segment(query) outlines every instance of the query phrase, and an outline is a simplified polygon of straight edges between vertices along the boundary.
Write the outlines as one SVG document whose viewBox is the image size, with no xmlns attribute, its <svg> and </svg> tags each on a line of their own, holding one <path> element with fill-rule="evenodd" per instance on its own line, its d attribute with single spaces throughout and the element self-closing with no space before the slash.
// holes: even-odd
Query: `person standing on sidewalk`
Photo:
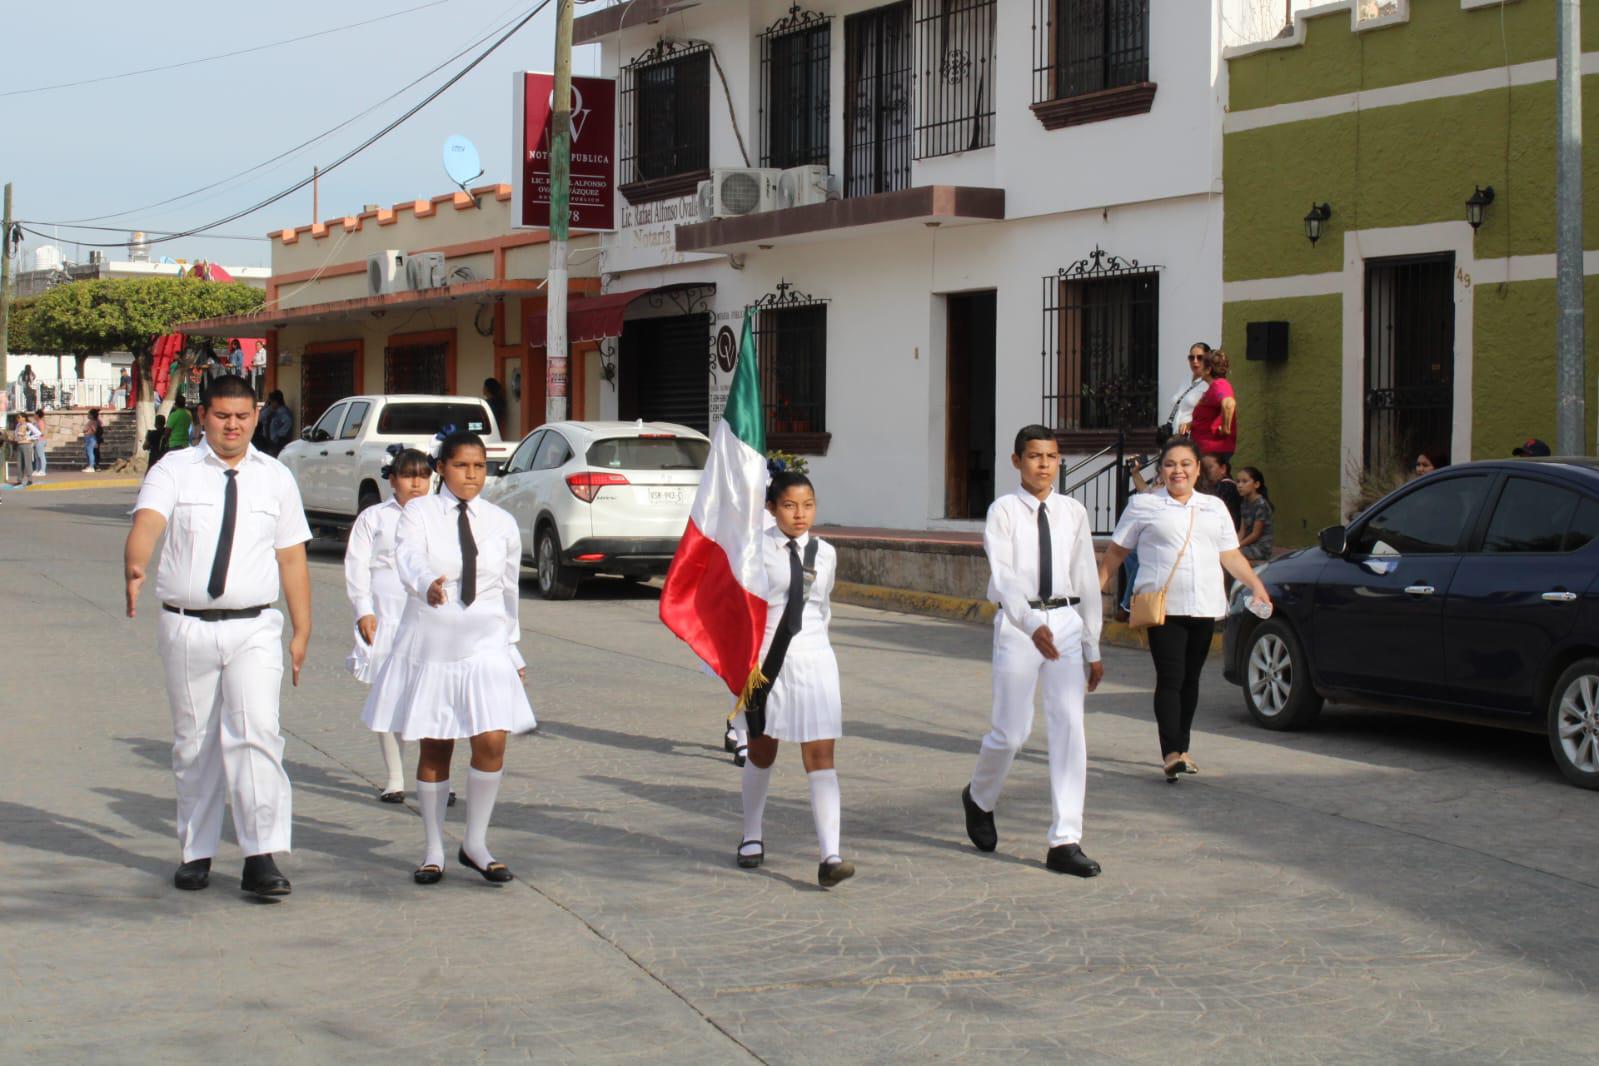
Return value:
<svg viewBox="0 0 1599 1066">
<path fill-rule="evenodd" d="M 311 536 L 296 483 L 287 468 L 249 446 L 257 411 L 247 381 L 225 376 L 213 383 L 199 405 L 204 445 L 170 453 L 148 473 L 138 497 L 124 558 L 127 614 L 132 619 L 155 544 L 167 532 L 155 585 L 160 607 L 158 638 L 174 724 L 172 762 L 177 788 L 177 833 L 182 851 L 173 884 L 183 890 L 205 889 L 220 836 L 225 794 L 230 801 L 236 838 L 245 857 L 240 889 L 260 897 L 288 895 L 291 883 L 276 867 L 272 853 L 290 851 L 292 800 L 279 727 L 283 615 L 274 605 L 282 591 L 292 626 L 290 649 L 293 683 L 297 685 L 311 633 L 311 597 L 306 547 Z"/>
<path fill-rule="evenodd" d="M 48 434 L 44 411 L 41 409 L 34 412 L 32 418 L 36 431 L 34 446 L 34 477 L 43 478 L 48 475 L 48 461 L 46 452 L 48 447 Z"/>
<path fill-rule="evenodd" d="M 89 409 L 83 432 L 86 461 L 85 472 L 95 472 L 98 468 L 98 456 L 104 430 L 98 409 Z"/>
<path fill-rule="evenodd" d="M 993 813 L 1012 763 L 1029 736 L 1034 718 L 1034 693 L 1042 682 L 1053 812 L 1045 864 L 1050 870 L 1087 878 L 1101 873 L 1102 868 L 1080 848 L 1086 787 L 1086 744 L 1083 719 L 1085 693 L 1095 691 L 1104 675 L 1098 646 L 1103 621 L 1091 528 L 1083 505 L 1055 491 L 1061 461 L 1054 431 L 1040 425 L 1028 425 L 1017 433 L 1012 459 L 1022 481 L 1018 490 L 993 502 L 987 515 L 983 542 L 991 570 L 988 598 L 1000 605 L 994 630 L 991 728 L 983 738 L 970 783 L 961 793 L 968 835 L 979 851 L 994 852 L 998 840 Z"/>
<path fill-rule="evenodd" d="M 1189 438 L 1174 437 L 1163 446 L 1159 467 L 1165 486 L 1130 499 L 1099 565 L 1100 587 L 1107 586 L 1130 553 L 1136 550 L 1140 561 L 1134 595 L 1134 624 L 1139 624 L 1139 597 L 1152 595 L 1163 601 L 1158 621 L 1146 629 L 1156 675 L 1154 705 L 1165 777 L 1171 783 L 1181 774 L 1198 774 L 1198 767 L 1190 755 L 1190 732 L 1198 702 L 1200 677 L 1210 650 L 1216 620 L 1227 612 L 1223 570 L 1247 587 L 1259 603 L 1270 605 L 1270 597 L 1248 560 L 1241 553 L 1234 519 L 1221 499 L 1196 491 L 1200 472 L 1199 449 Z"/>
<path fill-rule="evenodd" d="M 192 416 L 187 407 L 185 398 L 181 392 L 175 398 L 173 406 L 167 418 L 167 435 L 166 448 L 168 452 L 189 448 L 193 421 Z"/>
<path fill-rule="evenodd" d="M 42 434 L 30 415 L 24 413 L 18 417 L 16 427 L 14 441 L 17 449 L 18 485 L 24 487 L 34 484 L 35 450 L 42 446 Z"/>
</svg>

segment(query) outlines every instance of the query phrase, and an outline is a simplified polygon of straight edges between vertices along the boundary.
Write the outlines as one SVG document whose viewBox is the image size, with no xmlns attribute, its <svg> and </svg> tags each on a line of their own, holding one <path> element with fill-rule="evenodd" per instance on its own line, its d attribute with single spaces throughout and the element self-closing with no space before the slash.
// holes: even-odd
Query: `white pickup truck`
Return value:
<svg viewBox="0 0 1599 1066">
<path fill-rule="evenodd" d="M 333 530 L 349 527 L 361 510 L 388 498 L 393 491 L 380 474 L 391 445 L 398 444 L 428 452 L 438 431 L 450 426 L 479 434 L 486 443 L 491 476 L 497 474 L 513 447 L 501 440 L 496 422 L 486 402 L 479 398 L 423 395 L 370 395 L 348 397 L 332 405 L 313 426 L 305 428 L 300 439 L 285 446 L 278 457 L 296 477 L 309 521 L 316 529 Z"/>
</svg>

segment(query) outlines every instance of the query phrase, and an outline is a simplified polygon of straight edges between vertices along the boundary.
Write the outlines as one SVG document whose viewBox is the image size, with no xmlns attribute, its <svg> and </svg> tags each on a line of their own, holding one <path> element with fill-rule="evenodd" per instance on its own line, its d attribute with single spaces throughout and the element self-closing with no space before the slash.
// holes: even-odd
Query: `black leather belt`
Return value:
<svg viewBox="0 0 1599 1066">
<path fill-rule="evenodd" d="M 232 620 L 253 619 L 259 617 L 263 611 L 270 609 L 270 605 L 266 605 L 237 609 L 186 609 L 163 603 L 162 607 L 164 611 L 209 622 Z"/>
<path fill-rule="evenodd" d="M 1034 609 L 1052 609 L 1078 605 L 1081 601 L 1080 597 L 1071 596 L 1067 597 L 1053 597 L 1049 599 L 1030 599 L 1027 604 Z"/>
</svg>

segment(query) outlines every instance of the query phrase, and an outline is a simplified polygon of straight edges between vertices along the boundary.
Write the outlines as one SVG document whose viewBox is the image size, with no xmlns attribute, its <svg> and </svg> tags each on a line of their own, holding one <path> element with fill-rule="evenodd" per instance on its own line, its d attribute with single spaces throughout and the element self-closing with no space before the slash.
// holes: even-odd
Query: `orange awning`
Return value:
<svg viewBox="0 0 1599 1066">
<path fill-rule="evenodd" d="M 569 297 L 567 327 L 568 343 L 597 340 L 620 335 L 626 310 L 633 300 L 658 290 L 646 288 L 586 297 Z M 547 315 L 544 308 L 530 312 L 527 322 L 527 338 L 531 348 L 544 348 L 547 342 Z"/>
</svg>

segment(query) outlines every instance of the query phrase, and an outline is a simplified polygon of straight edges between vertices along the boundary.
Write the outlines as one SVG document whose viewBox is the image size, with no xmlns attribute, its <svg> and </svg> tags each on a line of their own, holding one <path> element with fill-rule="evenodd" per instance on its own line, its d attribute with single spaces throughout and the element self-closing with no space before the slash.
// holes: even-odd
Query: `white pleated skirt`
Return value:
<svg viewBox="0 0 1599 1066">
<path fill-rule="evenodd" d="M 359 681 L 368 685 L 372 684 L 379 670 L 393 648 L 400 621 L 408 598 L 396 580 L 397 594 L 374 591 L 374 602 L 377 627 L 372 644 L 368 646 L 361 637 L 358 627 L 353 627 L 353 648 L 346 661 L 352 675 Z"/>
<path fill-rule="evenodd" d="M 823 634 L 806 640 L 803 632 L 790 646 L 781 670 L 770 691 L 766 706 L 766 734 L 776 740 L 801 743 L 842 737 L 842 710 L 839 670 L 834 651 Z"/>
</svg>

